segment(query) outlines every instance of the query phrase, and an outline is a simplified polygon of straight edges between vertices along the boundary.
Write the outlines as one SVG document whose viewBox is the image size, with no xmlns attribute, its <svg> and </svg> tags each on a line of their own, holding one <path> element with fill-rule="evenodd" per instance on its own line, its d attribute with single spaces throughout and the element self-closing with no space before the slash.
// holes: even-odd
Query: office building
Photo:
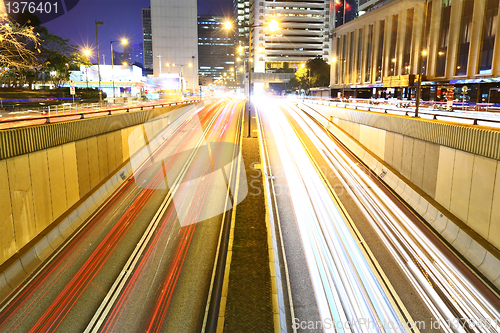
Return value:
<svg viewBox="0 0 500 333">
<path fill-rule="evenodd" d="M 153 66 L 153 53 L 152 38 L 151 15 L 151 8 L 142 8 L 142 18 L 143 40 L 143 62 L 144 68 L 148 70 L 152 70 Z"/>
<path fill-rule="evenodd" d="M 223 78 L 225 72 L 226 76 L 231 76 L 234 71 L 235 63 L 235 41 L 233 32 L 224 28 L 224 18 L 216 16 L 198 16 L 198 38 L 199 70 L 199 75 L 216 79 Z"/>
<path fill-rule="evenodd" d="M 346 96 L 375 97 L 415 98 L 417 74 L 422 73 L 422 96 L 423 100 L 444 101 L 451 99 L 475 102 L 492 102 L 497 99 L 500 86 L 500 49 L 499 0 L 465 0 L 461 1 L 443 0 L 394 0 L 368 12 L 358 18 L 335 29 L 332 50 L 333 56 L 331 82 L 334 97 L 344 92 Z M 419 55 L 422 65 L 419 69 Z"/>
<path fill-rule="evenodd" d="M 267 1 L 257 1 L 250 3 L 250 7 L 253 11 L 250 16 L 250 24 L 257 26 L 252 30 L 254 67 L 255 72 L 272 72 L 282 69 L 296 68 L 301 64 L 312 58 L 320 57 L 330 63 L 330 22 L 329 18 L 330 12 L 330 0 L 304 0 L 300 1 L 275 2 Z M 266 24 L 272 20 L 279 21 L 279 30 L 274 32 L 269 31 Z"/>
<path fill-rule="evenodd" d="M 330 0 L 330 19 L 331 27 L 335 28 L 343 24 L 351 21 L 358 16 L 358 0 Z M 363 0 L 359 0 L 359 2 L 367 2 L 367 0 Z M 381 1 L 379 0 L 368 0 L 368 1 Z"/>
<path fill-rule="evenodd" d="M 183 89 L 193 90 L 193 84 L 196 91 L 198 84 L 198 48 L 197 25 L 197 0 L 151 0 L 151 24 L 152 30 L 153 68 L 154 76 L 159 77 L 167 75 L 178 74 L 184 79 L 180 81 L 185 83 Z"/>
</svg>

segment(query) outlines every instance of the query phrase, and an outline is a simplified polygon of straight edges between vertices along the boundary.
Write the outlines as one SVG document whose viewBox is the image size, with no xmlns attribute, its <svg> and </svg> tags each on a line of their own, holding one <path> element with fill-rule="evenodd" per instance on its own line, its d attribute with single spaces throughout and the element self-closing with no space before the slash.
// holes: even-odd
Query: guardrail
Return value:
<svg viewBox="0 0 500 333">
<path fill-rule="evenodd" d="M 494 127 L 500 127 L 500 114 L 484 114 L 484 112 L 468 112 L 457 110 L 457 112 L 463 113 L 462 115 L 454 114 L 453 111 L 427 110 L 421 108 L 419 111 L 419 116 L 425 119 L 448 121 L 460 120 L 459 123 L 464 123 L 472 125 L 478 125 Z M 366 111 L 407 116 L 411 117 L 415 117 L 415 107 L 398 108 L 390 104 L 369 104 L 369 100 L 355 100 L 355 102 L 349 101 L 336 101 L 336 99 L 314 98 L 305 98 L 305 100 L 320 104 L 352 109 Z M 499 119 L 493 119 L 493 117 L 497 118 Z"/>
<path fill-rule="evenodd" d="M 93 103 L 70 105 L 65 106 L 61 105 L 54 107 L 48 107 L 47 111 L 39 115 L 31 116 L 26 116 L 7 118 L 0 118 L 0 125 L 10 123 L 21 123 L 26 122 L 26 126 L 32 125 L 38 121 L 45 120 L 41 123 L 49 124 L 53 122 L 57 122 L 63 120 L 69 120 L 69 116 L 77 118 L 72 120 L 89 118 L 104 113 L 109 115 L 137 110 L 153 109 L 156 107 L 164 107 L 182 104 L 193 103 L 201 101 L 201 99 L 183 100 L 182 101 L 157 103 L 137 103 L 121 105 L 120 107 L 106 105 L 105 107 L 103 103 Z M 8 129 L 8 127 L 4 127 L 0 129 Z"/>
</svg>

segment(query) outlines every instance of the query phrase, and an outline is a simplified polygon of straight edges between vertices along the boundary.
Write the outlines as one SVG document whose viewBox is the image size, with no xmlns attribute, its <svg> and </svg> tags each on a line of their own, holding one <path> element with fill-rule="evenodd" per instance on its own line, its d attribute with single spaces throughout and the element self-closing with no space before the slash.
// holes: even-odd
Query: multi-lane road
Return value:
<svg viewBox="0 0 500 333">
<path fill-rule="evenodd" d="M 247 194 L 245 177 L 238 177 L 242 164 L 240 150 L 244 101 L 221 99 L 195 104 L 182 116 L 166 128 L 146 124 L 138 129 L 131 141 L 139 139 L 145 145 L 130 159 L 134 172 L 65 243 L 0 306 L 0 332 L 204 332 L 214 307 L 214 296 L 222 246 L 231 210 Z M 328 122 L 311 107 L 277 99 L 255 100 L 260 137 L 275 211 L 279 247 L 283 249 L 281 261 L 288 331 L 311 332 L 500 332 L 500 301 L 495 291 L 489 288 L 443 245 L 439 239 L 368 170 L 327 131 Z"/>
<path fill-rule="evenodd" d="M 265 100 L 258 107 L 262 120 L 263 134 L 268 150 L 275 191 L 286 258 L 288 258 L 289 278 L 294 315 L 293 326 L 299 330 L 381 332 L 388 331 L 427 332 L 434 331 L 457 332 L 497 332 L 500 328 L 500 302 L 495 291 L 489 289 L 429 231 L 419 219 L 348 151 L 324 128 L 332 125 L 318 112 L 303 104 L 287 103 Z"/>
<path fill-rule="evenodd" d="M 225 185 L 229 183 L 239 151 L 234 143 L 238 139 L 242 102 L 223 100 L 194 106 L 168 128 L 156 130 L 147 124 L 141 129 L 147 145 L 132 158 L 134 173 L 56 253 L 0 306 L 0 332 L 91 332 L 102 331 L 125 332 L 193 332 L 202 330 L 213 277 L 224 214 L 231 206 L 231 193 Z"/>
</svg>

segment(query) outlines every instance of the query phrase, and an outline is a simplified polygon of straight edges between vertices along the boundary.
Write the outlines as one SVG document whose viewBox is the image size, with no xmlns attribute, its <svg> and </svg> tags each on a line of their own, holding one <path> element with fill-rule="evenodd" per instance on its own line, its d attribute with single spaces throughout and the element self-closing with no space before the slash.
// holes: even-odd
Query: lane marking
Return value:
<svg viewBox="0 0 500 333">
<path fill-rule="evenodd" d="M 227 296 L 229 279 L 230 269 L 232 258 L 232 250 L 234 238 L 234 229 L 236 217 L 236 206 L 234 206 L 231 213 L 231 217 L 230 230 L 226 263 L 224 271 L 224 277 L 221 298 L 220 302 L 219 313 L 216 332 L 218 333 L 222 333 L 224 328 L 226 306 L 227 302 Z M 243 125 L 245 117 L 245 113 L 242 109 L 241 123 L 240 144 L 241 153 L 242 151 L 242 143 L 244 126 Z M 234 197 L 234 201 L 237 202 L 237 197 L 239 189 L 239 180 L 236 184 Z M 238 163 L 237 168 L 237 174 L 236 179 L 240 179 L 241 167 L 240 163 Z"/>
<path fill-rule="evenodd" d="M 173 183 L 168 194 L 163 201 L 134 250 L 129 258 L 112 286 L 88 325 L 84 332 L 97 332 L 100 328 L 117 299 L 129 278 L 132 274 L 137 264 L 159 224 L 163 215 L 173 199 L 173 195 L 177 190 L 189 167 L 193 161 L 195 156 L 211 127 L 223 109 L 220 108 L 215 114 L 205 129 L 203 134 L 199 139 L 179 174 Z"/>
<path fill-rule="evenodd" d="M 281 279 L 277 279 L 277 274 L 275 271 L 275 261 L 277 260 L 280 270 L 279 257 L 275 258 L 274 255 L 273 230 L 271 230 L 271 220 L 276 221 L 278 228 L 284 265 L 285 275 L 291 318 L 295 318 L 294 314 L 293 303 L 290 286 L 289 275 L 285 251 L 282 236 L 279 215 L 273 181 L 274 177 L 271 172 L 271 166 L 267 164 L 268 160 L 270 164 L 267 148 L 264 144 L 263 126 L 261 122 L 261 118 L 257 107 L 255 107 L 256 113 L 257 127 L 260 155 L 262 164 L 259 166 L 262 173 L 262 177 L 265 191 L 264 191 L 266 210 L 266 224 L 268 236 L 269 260 L 271 278 L 274 279 L 276 284 L 280 284 L 280 290 L 283 290 Z M 280 306 L 285 309 L 284 298 L 280 305 L 277 289 L 273 288 L 272 292 L 273 310 L 273 314 L 275 332 L 287 332 L 287 326 L 281 327 Z M 296 328 L 292 325 L 293 332 L 296 332 Z M 286 322 L 286 313 L 284 315 L 284 322 Z M 273 208 L 277 212 L 274 214 Z M 278 253 L 278 248 L 275 249 Z M 278 275 L 281 276 L 281 271 Z"/>
<path fill-rule="evenodd" d="M 367 260 L 367 262 L 379 280 L 381 287 L 385 290 L 387 294 L 391 295 L 390 301 L 395 309 L 400 309 L 397 313 L 401 322 L 413 322 L 412 318 L 404 305 L 370 249 L 345 208 L 339 198 L 334 189 L 329 182 L 323 171 L 309 149 L 296 128 L 300 124 L 292 125 L 295 121 L 289 122 L 300 141 L 305 151 L 312 163 L 316 171 L 323 181 L 324 186 L 326 187 L 331 198 L 343 216 L 354 237 L 357 238 L 362 252 Z M 419 332 L 418 328 L 413 331 L 415 332 Z M 294 112 L 298 112 L 290 108 Z M 286 113 L 290 113 L 288 109 Z M 320 153 L 322 152 L 316 147 Z"/>
<path fill-rule="evenodd" d="M 228 195 L 226 198 L 225 208 L 222 219 L 221 223 L 222 223 L 217 247 L 216 252 L 210 285 L 204 317 L 203 324 L 201 332 L 205 333 L 211 303 L 211 299 L 213 291 L 215 278 L 217 271 L 217 263 L 219 258 L 219 254 L 222 243 L 222 239 L 224 230 L 224 223 L 228 210 L 227 208 L 231 200 L 232 207 L 233 211 L 235 209 L 234 202 L 237 202 L 237 194 L 231 197 L 230 188 L 231 188 L 228 182 Z M 240 167 L 239 162 L 237 163 L 235 161 L 235 157 L 232 161 L 231 172 L 229 178 L 230 181 L 233 181 L 232 177 L 235 167 L 235 163 L 236 163 L 237 175 L 240 176 L 238 171 Z M 242 128 L 242 117 L 244 112 L 241 112 L 238 121 L 238 126 L 236 132 L 240 128 Z M 239 189 L 239 181 L 236 185 L 235 192 L 238 193 Z M 241 154 L 241 135 L 239 148 Z M 237 103 L 233 106 L 236 108 L 240 105 Z M 237 141 L 239 137 L 235 137 L 235 141 Z M 233 153 L 236 149 L 236 145 L 233 151 Z M 239 179 L 239 178 L 235 178 L 234 181 Z"/>
</svg>

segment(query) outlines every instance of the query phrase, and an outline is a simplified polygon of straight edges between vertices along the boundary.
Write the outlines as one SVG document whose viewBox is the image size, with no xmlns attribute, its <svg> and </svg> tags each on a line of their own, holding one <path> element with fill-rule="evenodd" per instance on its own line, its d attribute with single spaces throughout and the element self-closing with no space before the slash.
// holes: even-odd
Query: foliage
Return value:
<svg viewBox="0 0 500 333">
<path fill-rule="evenodd" d="M 79 70 L 80 65 L 90 66 L 91 65 L 86 57 L 80 54 L 75 46 L 69 43 L 69 40 L 60 37 L 50 33 L 44 28 L 40 31 L 41 41 L 41 51 L 38 58 L 38 61 L 42 68 L 43 78 L 58 87 L 69 81 L 70 70 Z"/>
<path fill-rule="evenodd" d="M 330 82 L 330 65 L 325 61 L 321 58 L 317 58 L 311 59 L 306 63 L 306 67 L 310 70 L 310 83 L 311 87 L 325 87 L 329 86 Z"/>
<path fill-rule="evenodd" d="M 69 40 L 60 37 L 50 33 L 45 27 L 40 26 L 40 20 L 34 15 L 28 13 L 17 16 L 17 22 L 13 22 L 6 15 L 1 18 L 7 20 L 8 24 L 2 24 L 0 28 L 0 67 L 6 69 L 3 78 L 0 74 L 0 79 L 9 86 L 14 86 L 23 87 L 26 81 L 31 88 L 35 81 L 40 81 L 49 82 L 58 87 L 65 83 L 69 80 L 70 70 L 79 70 L 80 65 L 90 66 L 91 65 L 87 58 L 81 55 L 77 47 L 69 43 Z M 9 62 L 3 60 L 3 54 L 10 55 Z M 3 30 L 8 30 L 10 26 L 11 35 L 6 35 Z M 14 46 L 17 46 L 17 52 L 15 52 Z M 6 36 L 10 38 L 6 42 Z M 4 44 L 11 47 L 4 47 Z"/>
<path fill-rule="evenodd" d="M 321 58 L 320 57 L 308 60 L 304 65 L 299 67 L 295 73 L 295 77 L 290 80 L 290 86 L 295 89 L 299 88 L 307 90 L 313 87 L 324 87 L 329 85 L 330 81 L 330 65 Z"/>
<path fill-rule="evenodd" d="M 11 21 L 7 14 L 0 14 L 0 76 L 2 76 L 13 69 L 22 70 L 29 69 L 37 64 L 36 52 L 41 52 L 38 48 L 39 44 L 39 40 L 38 35 L 32 26 L 24 25 Z"/>
</svg>

